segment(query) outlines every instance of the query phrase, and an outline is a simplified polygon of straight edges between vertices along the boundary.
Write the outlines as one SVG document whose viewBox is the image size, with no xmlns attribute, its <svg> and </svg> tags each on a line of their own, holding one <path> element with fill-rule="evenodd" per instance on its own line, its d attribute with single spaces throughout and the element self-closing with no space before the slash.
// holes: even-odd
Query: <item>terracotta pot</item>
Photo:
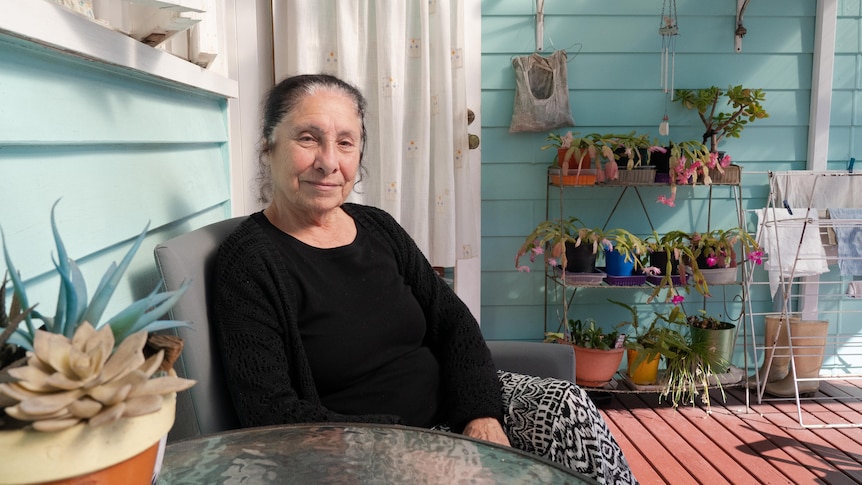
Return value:
<svg viewBox="0 0 862 485">
<path fill-rule="evenodd" d="M 591 168 L 591 158 L 588 152 L 584 157 L 581 163 L 580 169 L 582 170 Z M 557 165 L 562 167 L 568 149 L 559 148 L 558 151 L 558 161 Z M 569 160 L 568 169 L 577 169 L 578 165 L 577 158 L 573 152 Z"/>
<path fill-rule="evenodd" d="M 605 350 L 590 349 L 574 346 L 575 358 L 576 384 L 586 387 L 601 387 L 610 381 L 618 370 L 624 354 L 624 348 Z"/>
<path fill-rule="evenodd" d="M 634 349 L 627 349 L 628 372 L 628 376 L 634 384 L 641 385 L 651 385 L 656 383 L 659 365 L 661 356 L 657 355 L 649 361 L 645 360 L 633 368 L 633 364 L 637 359 L 638 351 Z"/>
<path fill-rule="evenodd" d="M 159 448 L 174 422 L 177 397 L 173 394 L 166 397 L 161 411 L 132 418 L 123 418 L 115 423 L 98 427 L 91 427 L 86 424 L 79 424 L 65 430 L 54 432 L 42 432 L 29 430 L 0 431 L 0 447 L 3 451 L 3 466 L 0 475 L 0 484 L 30 484 L 107 485 L 112 484 L 135 485 L 150 485 L 153 481 Z"/>
</svg>

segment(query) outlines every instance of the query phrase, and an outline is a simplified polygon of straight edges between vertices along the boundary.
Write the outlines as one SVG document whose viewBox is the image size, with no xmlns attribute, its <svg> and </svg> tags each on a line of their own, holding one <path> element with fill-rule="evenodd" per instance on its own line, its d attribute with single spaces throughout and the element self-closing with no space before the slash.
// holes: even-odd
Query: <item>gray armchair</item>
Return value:
<svg viewBox="0 0 862 485">
<path fill-rule="evenodd" d="M 184 280 L 191 279 L 192 283 L 188 291 L 172 309 L 172 319 L 192 322 L 191 328 L 179 328 L 168 331 L 184 339 L 184 349 L 175 365 L 177 375 L 198 380 L 196 385 L 178 395 L 176 421 L 169 435 L 171 441 L 237 428 L 239 424 L 224 382 L 223 372 L 216 350 L 215 336 L 210 330 L 208 319 L 207 281 L 210 275 L 213 256 L 221 242 L 245 217 L 238 217 L 208 225 L 157 245 L 155 249 L 155 261 L 169 291 L 177 289 Z M 553 377 L 574 381 L 574 353 L 571 346 L 542 344 L 537 342 L 487 341 L 498 369 L 544 377 Z"/>
</svg>

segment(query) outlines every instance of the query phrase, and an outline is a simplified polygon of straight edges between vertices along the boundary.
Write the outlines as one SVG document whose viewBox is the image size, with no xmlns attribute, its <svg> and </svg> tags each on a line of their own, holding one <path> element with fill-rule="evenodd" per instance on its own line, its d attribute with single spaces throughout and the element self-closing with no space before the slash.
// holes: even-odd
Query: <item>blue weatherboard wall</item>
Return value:
<svg viewBox="0 0 862 485">
<path fill-rule="evenodd" d="M 541 340 L 544 329 L 545 278 L 540 265 L 534 263 L 532 273 L 515 272 L 514 253 L 537 222 L 546 218 L 545 171 L 554 154 L 540 149 L 547 133 L 508 133 L 514 90 L 513 56 L 530 54 L 535 48 L 535 2 L 512 0 L 482 1 L 482 321 L 484 334 L 491 339 Z M 768 192 L 765 171 L 802 169 L 806 167 L 816 5 L 811 0 L 761 0 L 751 3 L 744 17 L 748 33 L 744 38 L 741 53 L 734 53 L 735 5 L 733 1 L 678 0 L 679 34 L 676 47 L 675 88 L 742 85 L 767 91 L 766 109 L 771 116 L 746 128 L 740 139 L 728 139 L 719 146 L 744 168 L 742 195 L 744 209 L 764 207 Z M 665 109 L 665 97 L 660 87 L 660 37 L 658 32 L 662 2 L 637 0 L 590 1 L 546 0 L 544 50 L 565 49 L 569 52 L 569 91 L 576 132 L 626 133 L 635 130 L 658 138 L 658 126 Z M 830 168 L 840 168 L 859 145 L 860 48 L 860 9 L 858 0 L 839 2 L 832 129 L 829 148 Z M 707 228 L 708 189 L 680 187 L 677 207 L 671 209 L 654 201 L 667 190 L 643 189 L 645 205 L 657 230 Z M 608 328 L 626 317 L 625 310 L 606 303 L 607 297 L 634 303 L 644 302 L 646 293 L 638 290 L 589 290 L 579 290 L 573 300 L 575 318 L 594 317 Z M 603 225 L 619 192 L 609 189 L 568 190 L 565 212 L 585 220 L 590 225 Z M 699 139 L 704 129 L 696 115 L 673 103 L 668 107 L 671 140 Z M 715 188 L 711 227 L 735 225 L 734 205 L 726 201 L 731 192 L 726 188 Z M 636 198 L 628 194 L 621 205 L 634 209 L 629 215 L 617 210 L 607 227 L 643 228 L 644 217 Z M 755 312 L 768 312 L 772 304 L 767 289 L 755 286 L 751 295 Z M 741 309 L 739 303 L 724 304 L 716 293 L 706 306 L 711 313 L 735 314 Z M 861 325 L 845 321 L 835 328 L 856 333 Z M 702 301 L 692 296 L 687 308 L 691 312 L 702 306 Z M 641 316 L 648 319 L 649 311 L 666 308 L 641 306 Z M 551 218 L 559 214 L 559 204 L 551 200 Z M 754 229 L 753 217 L 747 214 L 749 229 Z"/>
<path fill-rule="evenodd" d="M 53 314 L 59 281 L 53 275 L 52 257 L 56 258 L 49 220 L 52 203 L 61 198 L 56 212 L 59 229 L 70 256 L 79 261 L 91 295 L 110 262 L 122 259 L 134 238 L 149 224 L 148 235 L 107 311 L 108 315 L 152 291 L 159 280 L 151 253 L 155 244 L 167 238 L 228 216 L 229 208 L 226 101 L 222 98 L 71 56 L 59 54 L 21 40 L 0 36 L 0 181 L 4 202 L 0 208 L 0 222 L 12 260 L 27 284 L 31 301 L 44 313 Z M 0 260 L 0 273 L 7 269 Z"/>
</svg>

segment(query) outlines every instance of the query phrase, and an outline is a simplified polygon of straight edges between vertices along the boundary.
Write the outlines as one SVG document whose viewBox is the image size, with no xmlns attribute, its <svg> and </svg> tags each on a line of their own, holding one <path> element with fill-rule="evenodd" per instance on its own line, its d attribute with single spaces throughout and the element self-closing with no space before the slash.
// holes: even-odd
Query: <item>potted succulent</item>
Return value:
<svg viewBox="0 0 862 485">
<path fill-rule="evenodd" d="M 720 381 L 716 376 L 716 370 L 721 368 L 722 363 L 706 340 L 698 339 L 693 339 L 690 332 L 684 332 L 684 342 L 678 342 L 673 349 L 675 355 L 665 359 L 665 373 L 661 382 L 663 389 L 659 395 L 660 400 L 666 397 L 675 409 L 682 403 L 693 405 L 697 403 L 698 398 L 705 404 L 708 411 L 710 406 L 709 386 L 718 387 L 724 399 L 724 391 Z M 675 306 L 667 313 L 655 313 L 658 318 L 668 323 L 680 325 L 687 325 L 687 318 L 680 306 Z"/>
<path fill-rule="evenodd" d="M 733 354 L 737 328 L 735 324 L 708 315 L 702 308 L 696 315 L 686 315 L 686 324 L 691 327 L 691 337 L 693 342 L 705 342 L 708 350 L 714 357 L 714 365 L 713 370 L 717 373 L 726 373 L 729 369 Z"/>
<path fill-rule="evenodd" d="M 576 367 L 576 383 L 581 386 L 592 387 L 601 387 L 611 380 L 619 368 L 623 356 L 625 336 L 614 330 L 609 332 L 599 327 L 593 318 L 583 319 L 569 319 L 564 332 L 547 332 L 545 341 L 572 345 L 575 351 Z"/>
<path fill-rule="evenodd" d="M 712 284 L 728 284 L 737 280 L 737 246 L 739 246 L 746 258 L 757 264 L 761 264 L 763 253 L 755 239 L 745 229 L 737 227 L 726 229 L 715 229 L 702 233 L 698 232 L 692 233 L 689 240 L 691 252 L 689 262 L 698 267 L 705 285 Z M 696 283 L 700 283 L 700 277 L 696 277 Z"/>
<path fill-rule="evenodd" d="M 646 270 L 648 274 L 648 281 L 656 286 L 646 302 L 652 302 L 665 289 L 665 301 L 677 304 L 682 302 L 684 298 L 679 292 L 678 286 L 687 288 L 689 284 L 688 273 L 692 273 L 696 291 L 703 295 L 708 295 L 708 289 L 698 267 L 697 260 L 691 242 L 691 235 L 683 231 L 671 231 L 661 235 L 655 232 L 644 240 L 649 252 L 650 263 Z"/>
<path fill-rule="evenodd" d="M 573 133 L 569 131 L 562 135 L 552 132 L 548 134 L 547 139 L 550 143 L 541 147 L 541 150 L 554 149 L 557 151 L 555 159 L 555 165 L 561 168 L 564 172 L 570 168 L 573 168 L 578 170 L 591 168 L 591 161 L 596 159 L 600 156 L 602 149 L 601 144 L 596 142 L 598 135 L 594 134 L 590 134 L 584 137 L 577 137 L 578 133 Z"/>
<path fill-rule="evenodd" d="M 631 328 L 626 335 L 626 343 L 628 366 L 627 372 L 630 379 L 636 385 L 651 385 L 657 383 L 658 369 L 661 358 L 671 359 L 677 357 L 677 350 L 687 345 L 685 338 L 682 333 L 665 325 L 658 325 L 662 321 L 657 315 L 649 325 L 641 325 L 636 308 L 624 303 L 609 299 L 608 301 L 627 309 L 631 315 L 631 321 L 621 321 L 617 328 Z"/>
<path fill-rule="evenodd" d="M 566 272 L 583 273 L 591 273 L 595 271 L 595 261 L 597 252 L 602 245 L 607 244 L 604 231 L 597 227 L 589 228 L 575 216 L 564 219 L 541 221 L 526 238 L 516 254 L 515 267 L 520 271 L 529 272 L 529 266 L 520 266 L 520 258 L 528 253 L 532 262 L 536 256 L 543 255 L 545 264 L 555 267 L 565 268 Z"/>
<path fill-rule="evenodd" d="M 74 260 L 69 257 L 58 232 L 52 208 L 51 222 L 57 249 L 56 267 L 61 283 L 54 317 L 40 313 L 29 302 L 24 284 L 14 266 L 4 237 L 4 256 L 14 291 L 9 312 L 5 308 L 5 301 L 0 300 L 0 323 L 8 322 L 0 338 L 0 348 L 13 361 L 0 370 L 0 394 L 4 413 L 0 413 L 0 449 L 4 450 L 4 476 L 16 483 L 44 482 L 85 475 L 87 480 L 102 482 L 109 469 L 120 466 L 140 467 L 137 473 L 155 470 L 159 447 L 174 421 L 175 393 L 193 385 L 194 381 L 176 377 L 165 363 L 165 349 L 145 353 L 149 332 L 187 324 L 183 322 L 159 320 L 189 287 L 187 283 L 178 291 L 158 293 L 158 289 L 105 321 L 102 316 L 113 293 L 146 235 L 146 227 L 120 263 L 109 268 L 89 301 L 82 274 Z M 49 459 L 54 466 L 42 467 Z M 27 356 L 18 359 L 23 349 Z"/>
<path fill-rule="evenodd" d="M 649 254 L 648 246 L 642 239 L 627 230 L 618 228 L 608 231 L 605 238 L 607 242 L 604 246 L 605 270 L 609 276 L 618 277 L 626 277 L 644 269 L 643 259 Z"/>
<path fill-rule="evenodd" d="M 635 131 L 628 134 L 607 134 L 591 133 L 579 138 L 570 131 L 563 135 L 551 132 L 547 138 L 550 143 L 541 147 L 542 150 L 556 149 L 557 153 L 555 163 L 563 177 L 561 181 L 556 182 L 554 176 L 556 172 L 552 171 L 551 181 L 556 185 L 582 185 L 613 180 L 618 178 L 618 164 L 624 159 L 623 166 L 630 170 L 644 162 L 648 163 L 650 155 L 648 149 L 651 145 L 646 134 L 638 136 Z M 592 171 L 581 180 L 581 170 L 594 169 L 595 176 Z M 566 177 L 577 179 L 570 184 L 565 182 Z M 571 175 L 570 169 L 575 170 L 575 176 Z M 603 169 L 603 158 L 606 162 Z"/>
<path fill-rule="evenodd" d="M 668 182 L 671 186 L 670 197 L 662 196 L 657 197 L 659 202 L 671 207 L 675 206 L 675 199 L 678 185 L 696 184 L 698 180 L 698 174 L 703 172 L 703 167 L 713 165 L 713 158 L 705 144 L 695 141 L 688 141 L 676 142 L 672 141 L 666 149 L 668 160 Z"/>
</svg>

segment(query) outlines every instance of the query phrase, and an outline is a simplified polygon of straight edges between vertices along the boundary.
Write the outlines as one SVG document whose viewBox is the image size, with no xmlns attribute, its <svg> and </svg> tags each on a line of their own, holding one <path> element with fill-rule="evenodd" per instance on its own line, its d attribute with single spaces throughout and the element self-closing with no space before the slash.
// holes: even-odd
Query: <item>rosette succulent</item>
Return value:
<svg viewBox="0 0 862 485">
<path fill-rule="evenodd" d="M 0 335 L 0 349 L 7 353 L 20 349 L 26 350 L 26 359 L 0 363 L 0 406 L 5 406 L 6 414 L 20 421 L 31 422 L 34 429 L 46 431 L 63 429 L 83 421 L 95 426 L 112 422 L 121 418 L 154 412 L 161 408 L 163 396 L 192 386 L 194 381 L 165 375 L 159 369 L 165 356 L 162 350 L 147 358 L 143 356 L 149 332 L 187 325 L 185 321 L 159 320 L 190 286 L 188 281 L 175 291 L 159 292 L 161 282 L 151 293 L 104 321 L 102 317 L 111 297 L 147 233 L 147 228 L 138 236 L 120 264 L 112 263 L 102 278 L 90 301 L 83 276 L 75 261 L 68 256 L 58 231 L 54 215 L 55 203 L 51 215 L 51 224 L 57 251 L 56 271 L 61 279 L 56 311 L 53 317 L 46 316 L 30 306 L 24 285 L 11 260 L 4 234 L 0 231 L 6 264 L 13 287 L 12 307 L 7 316 L 5 309 L 5 280 L 0 292 L 0 322 L 5 329 Z"/>
<path fill-rule="evenodd" d="M 27 365 L 11 369 L 7 372 L 18 381 L 0 384 L 0 392 L 19 402 L 5 409 L 7 414 L 21 421 L 31 421 L 34 429 L 41 431 L 54 431 L 64 429 L 84 421 L 94 426 L 112 423 L 123 417 L 133 417 L 158 411 L 162 405 L 164 395 L 190 388 L 195 381 L 168 375 L 152 378 L 161 365 L 164 354 L 163 350 L 146 359 L 143 352 L 147 337 L 145 330 L 135 333 L 125 339 L 114 349 L 115 339 L 110 327 L 104 326 L 97 332 L 87 321 L 77 328 L 72 339 L 45 331 L 37 331 L 34 341 L 34 351 L 28 353 Z"/>
</svg>

